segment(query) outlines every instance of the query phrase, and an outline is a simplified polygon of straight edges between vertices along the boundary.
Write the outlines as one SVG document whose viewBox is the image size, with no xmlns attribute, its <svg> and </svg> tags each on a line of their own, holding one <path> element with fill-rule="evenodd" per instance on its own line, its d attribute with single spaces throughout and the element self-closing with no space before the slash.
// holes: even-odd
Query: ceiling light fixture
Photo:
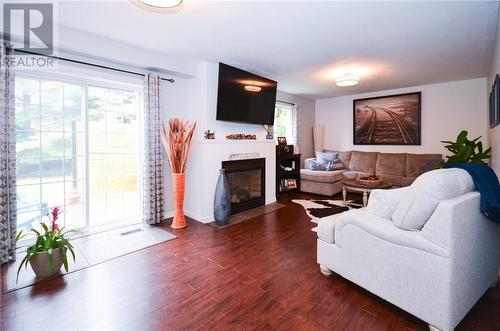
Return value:
<svg viewBox="0 0 500 331">
<path fill-rule="evenodd" d="M 259 92 L 261 91 L 261 87 L 260 86 L 250 85 L 245 85 L 244 88 L 246 91 L 255 92 Z"/>
<path fill-rule="evenodd" d="M 336 78 L 336 85 L 340 87 L 344 87 L 353 86 L 359 84 L 360 80 L 359 76 L 354 75 L 349 73 L 347 73 Z"/>
<path fill-rule="evenodd" d="M 182 2 L 184 0 L 138 0 L 142 3 L 149 6 L 159 8 L 171 8 L 179 6 Z"/>
</svg>

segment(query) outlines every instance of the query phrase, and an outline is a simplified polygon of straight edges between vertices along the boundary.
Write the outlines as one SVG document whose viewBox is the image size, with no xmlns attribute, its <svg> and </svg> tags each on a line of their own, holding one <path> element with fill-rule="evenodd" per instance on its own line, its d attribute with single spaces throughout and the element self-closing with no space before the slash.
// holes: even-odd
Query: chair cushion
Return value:
<svg viewBox="0 0 500 331">
<path fill-rule="evenodd" d="M 407 156 L 403 153 L 378 153 L 376 163 L 375 174 L 380 175 L 380 174 L 384 175 L 405 176 L 406 170 L 406 162 Z"/>
<path fill-rule="evenodd" d="M 403 195 L 400 200 L 392 216 L 393 224 L 402 229 L 407 230 L 420 230 L 431 216 L 438 205 L 440 201 L 447 200 L 471 191 L 476 190 L 471 177 L 465 170 L 459 169 L 440 169 L 427 172 L 417 178 Z"/>
<path fill-rule="evenodd" d="M 442 154 L 407 154 L 406 167 L 406 177 L 417 177 L 427 171 L 434 170 L 442 161 Z"/>
<path fill-rule="evenodd" d="M 352 170 L 364 172 L 371 174 L 375 174 L 375 166 L 377 158 L 377 152 L 368 152 L 352 151 L 350 160 L 349 165 L 349 169 Z"/>
<path fill-rule="evenodd" d="M 317 171 L 306 169 L 301 169 L 300 172 L 301 176 L 301 180 L 306 180 L 316 182 L 328 183 L 332 183 L 338 181 L 342 179 L 342 174 L 345 170 L 323 171 Z"/>
</svg>

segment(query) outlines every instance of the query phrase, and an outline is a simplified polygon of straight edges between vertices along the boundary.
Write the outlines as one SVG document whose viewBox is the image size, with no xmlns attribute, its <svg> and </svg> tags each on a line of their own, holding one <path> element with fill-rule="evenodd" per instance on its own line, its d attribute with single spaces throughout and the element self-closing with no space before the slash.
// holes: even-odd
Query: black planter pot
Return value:
<svg viewBox="0 0 500 331">
<path fill-rule="evenodd" d="M 215 192 L 214 205 L 214 218 L 217 225 L 222 226 L 228 224 L 231 213 L 230 194 L 229 186 L 227 178 L 224 169 L 220 169 L 220 173 L 217 184 Z"/>
</svg>

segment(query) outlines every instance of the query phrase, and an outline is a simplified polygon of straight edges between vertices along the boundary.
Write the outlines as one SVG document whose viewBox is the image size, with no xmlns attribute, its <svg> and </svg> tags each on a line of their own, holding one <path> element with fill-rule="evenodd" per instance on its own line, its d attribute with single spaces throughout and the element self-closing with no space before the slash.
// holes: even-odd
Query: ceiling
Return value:
<svg viewBox="0 0 500 331">
<path fill-rule="evenodd" d="M 329 97 L 486 76 L 493 52 L 498 10 L 498 2 L 343 2 L 321 1 L 206 1 L 184 0 L 182 8 L 172 13 L 156 13 L 144 10 L 129 1 L 72 1 L 59 3 L 59 23 L 70 28 L 99 35 L 150 50 L 180 57 L 231 64 L 278 81 L 278 88 L 283 91 L 315 98 Z M 348 72 L 359 74 L 362 83 L 352 88 L 337 88 L 334 83 L 336 75 Z"/>
</svg>

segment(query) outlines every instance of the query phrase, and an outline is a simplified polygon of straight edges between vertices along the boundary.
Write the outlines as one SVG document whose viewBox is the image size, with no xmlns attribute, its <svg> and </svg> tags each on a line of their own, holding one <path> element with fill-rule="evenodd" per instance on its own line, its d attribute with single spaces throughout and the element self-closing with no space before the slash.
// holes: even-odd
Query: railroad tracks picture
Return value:
<svg viewBox="0 0 500 331">
<path fill-rule="evenodd" d="M 353 139 L 355 145 L 420 145 L 421 137 L 421 92 L 411 93 L 353 100 Z"/>
</svg>

